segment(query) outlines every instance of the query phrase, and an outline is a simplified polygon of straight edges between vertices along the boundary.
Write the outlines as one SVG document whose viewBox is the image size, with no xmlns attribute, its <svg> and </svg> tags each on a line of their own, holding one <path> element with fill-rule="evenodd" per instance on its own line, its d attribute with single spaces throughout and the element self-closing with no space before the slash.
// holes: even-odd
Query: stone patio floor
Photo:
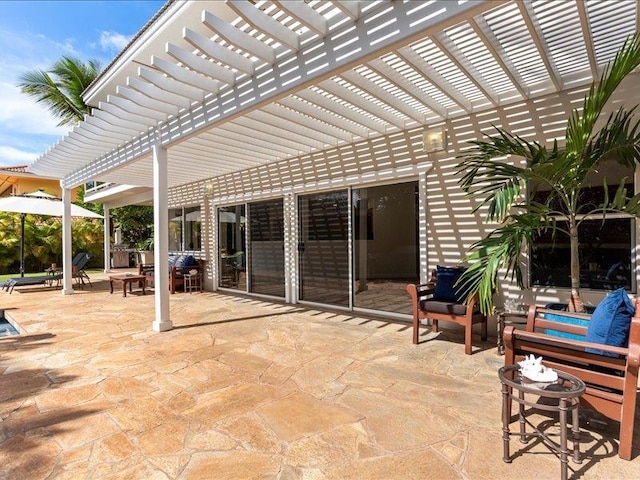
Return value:
<svg viewBox="0 0 640 480">
<path fill-rule="evenodd" d="M 512 439 L 513 463 L 502 462 L 500 383 L 496 374 L 504 359 L 496 355 L 495 338 L 486 341 L 470 356 L 463 355 L 462 333 L 447 331 L 435 334 L 424 328 L 423 344 L 413 346 L 409 324 L 361 317 L 208 292 L 171 295 L 170 307 L 175 329 L 160 334 L 152 331 L 154 296 L 110 294 L 105 275 L 94 277 L 94 286 L 65 297 L 57 290 L 21 287 L 12 294 L 0 293 L 0 308 L 17 321 L 25 334 L 0 340 L 0 479 L 237 479 L 254 478 L 281 479 L 406 479 L 419 478 L 520 479 L 559 478 L 560 461 L 536 440 L 525 446 Z M 634 460 L 627 462 L 617 458 L 617 424 L 583 416 L 582 450 L 587 453 L 582 464 L 569 463 L 571 478 L 591 479 L 640 478 L 639 431 L 635 432 Z"/>
</svg>

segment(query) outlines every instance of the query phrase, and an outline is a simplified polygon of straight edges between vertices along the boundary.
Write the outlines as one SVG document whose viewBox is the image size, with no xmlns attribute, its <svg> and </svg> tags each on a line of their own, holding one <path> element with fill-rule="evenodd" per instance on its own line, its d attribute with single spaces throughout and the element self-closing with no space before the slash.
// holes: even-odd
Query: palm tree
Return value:
<svg viewBox="0 0 640 480">
<path fill-rule="evenodd" d="M 100 64 L 95 60 L 90 60 L 86 63 L 77 59 L 64 56 L 54 64 L 52 68 L 48 71 L 39 70 L 25 73 L 20 78 L 19 86 L 22 92 L 34 98 L 40 103 L 44 103 L 55 116 L 61 119 L 59 126 L 77 123 L 83 120 L 84 115 L 89 113 L 89 108 L 82 98 L 81 94 L 96 78 L 100 70 Z"/>
<path fill-rule="evenodd" d="M 632 123 L 635 107 L 628 109 L 622 106 L 612 113 L 603 127 L 596 131 L 595 125 L 610 97 L 624 78 L 640 65 L 640 35 L 636 34 L 628 39 L 604 71 L 599 82 L 594 82 L 586 96 L 581 110 L 575 109 L 567 122 L 565 147 L 560 147 L 557 139 L 549 149 L 535 141 L 528 141 L 503 129 L 494 127 L 498 133 L 483 141 L 472 142 L 475 146 L 461 157 L 457 170 L 462 176 L 459 183 L 467 194 L 480 199 L 478 208 L 487 207 L 486 221 L 500 223 L 499 227 L 471 247 L 465 258 L 472 265 L 460 279 L 459 286 L 467 296 L 479 294 L 481 310 L 487 314 L 492 311 L 498 271 L 505 268 L 505 277 L 515 281 L 522 288 L 521 254 L 533 245 L 544 232 L 569 236 L 571 290 L 570 311 L 585 311 L 580 296 L 579 271 L 578 232 L 580 225 L 589 214 L 620 212 L 640 217 L 640 195 L 628 199 L 623 179 L 613 199 L 608 197 L 606 177 L 603 182 L 605 196 L 603 204 L 595 208 L 581 203 L 581 190 L 589 185 L 586 176 L 596 171 L 604 162 L 613 161 L 632 168 L 640 161 L 640 122 Z M 527 164 L 523 167 L 494 159 L 511 155 L 523 158 Z M 533 194 L 544 191 L 543 200 Z M 532 190 L 526 196 L 527 187 Z"/>
</svg>

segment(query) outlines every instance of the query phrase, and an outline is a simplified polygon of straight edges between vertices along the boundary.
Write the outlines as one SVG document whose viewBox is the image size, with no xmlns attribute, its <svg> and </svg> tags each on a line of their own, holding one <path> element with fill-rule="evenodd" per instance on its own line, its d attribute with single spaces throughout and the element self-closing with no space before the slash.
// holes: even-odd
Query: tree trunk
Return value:
<svg viewBox="0 0 640 480">
<path fill-rule="evenodd" d="M 579 250 L 578 231 L 575 217 L 570 217 L 570 257 L 571 295 L 569 303 L 568 310 L 572 312 L 583 313 L 586 311 L 580 296 L 580 279 Z"/>
</svg>

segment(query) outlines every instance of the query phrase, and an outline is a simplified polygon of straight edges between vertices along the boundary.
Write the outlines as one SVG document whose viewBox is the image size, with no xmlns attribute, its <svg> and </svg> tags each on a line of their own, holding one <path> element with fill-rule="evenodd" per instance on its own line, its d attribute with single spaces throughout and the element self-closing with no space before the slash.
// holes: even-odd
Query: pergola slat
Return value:
<svg viewBox="0 0 640 480">
<path fill-rule="evenodd" d="M 128 87 L 118 86 L 116 90 L 116 94 L 141 106 L 164 113 L 168 115 L 177 115 L 181 109 L 177 105 L 161 101 L 146 95 L 137 90 Z"/>
<path fill-rule="evenodd" d="M 149 128 L 156 125 L 157 121 L 155 118 L 138 113 L 140 112 L 134 113 L 130 112 L 111 102 L 99 102 L 99 110 L 110 113 L 115 116 L 124 120 L 139 124 L 142 124 Z"/>
<path fill-rule="evenodd" d="M 331 124 L 325 122 L 315 117 L 307 115 L 293 109 L 285 107 L 277 103 L 265 106 L 262 110 L 266 112 L 291 122 L 301 124 L 308 128 L 324 133 L 324 134 L 346 142 L 352 141 L 353 136 L 348 132 Z"/>
<path fill-rule="evenodd" d="M 283 10 L 296 19 L 314 33 L 321 37 L 325 37 L 328 32 L 328 23 L 325 18 L 303 2 L 288 1 L 274 0 L 275 3 Z"/>
<path fill-rule="evenodd" d="M 277 41 L 295 51 L 299 50 L 300 46 L 300 40 L 297 34 L 250 3 L 248 2 L 229 2 L 226 4 L 247 22 L 254 26 L 258 30 Z"/>
<path fill-rule="evenodd" d="M 321 108 L 317 105 L 309 102 L 302 101 L 299 97 L 291 96 L 280 100 L 278 103 L 313 118 L 317 118 L 328 125 L 334 125 L 343 131 L 348 132 L 353 136 L 361 137 L 365 138 L 369 135 L 370 131 L 361 125 L 355 123 L 326 110 Z"/>
<path fill-rule="evenodd" d="M 176 80 L 195 87 L 209 93 L 217 94 L 220 86 L 218 81 L 192 70 L 189 70 L 157 56 L 153 55 L 151 57 L 151 65 L 168 75 Z"/>
<path fill-rule="evenodd" d="M 263 60 L 270 64 L 275 63 L 276 54 L 273 48 L 248 34 L 238 29 L 204 9 L 202 16 L 202 22 L 215 33 L 231 44 L 254 56 Z"/>
<path fill-rule="evenodd" d="M 171 43 L 167 43 L 166 48 L 166 52 L 171 56 L 191 69 L 199 72 L 211 78 L 230 85 L 235 85 L 235 73 L 231 70 L 218 64 L 205 59 L 192 52 L 183 49 Z"/>
<path fill-rule="evenodd" d="M 106 111 L 96 110 L 92 112 L 93 116 L 106 122 L 110 125 L 114 127 L 124 127 L 130 130 L 134 129 L 138 131 L 138 133 L 148 130 L 149 126 L 144 124 L 133 122 L 112 114 Z"/>
<path fill-rule="evenodd" d="M 299 97 L 311 103 L 319 106 L 336 115 L 349 120 L 367 129 L 372 132 L 380 133 L 384 133 L 385 127 L 381 121 L 372 119 L 366 116 L 360 114 L 347 106 L 334 101 L 312 89 L 308 89 L 295 94 Z"/>
<path fill-rule="evenodd" d="M 251 75 L 255 74 L 255 66 L 252 60 L 232 50 L 189 28 L 184 28 L 183 38 L 215 62 L 219 62 L 246 74 Z M 219 67 L 228 70 L 226 67 Z"/>
<path fill-rule="evenodd" d="M 145 67 L 139 67 L 138 73 L 140 77 L 146 80 L 161 90 L 177 95 L 181 97 L 200 102 L 204 99 L 205 93 L 202 89 L 194 87 L 166 76 L 155 70 Z"/>
<path fill-rule="evenodd" d="M 190 98 L 179 95 L 158 87 L 150 83 L 145 82 L 135 77 L 127 77 L 127 85 L 150 98 L 169 105 L 173 105 L 178 108 L 178 110 L 191 106 L 192 102 Z"/>
<path fill-rule="evenodd" d="M 133 114 L 137 114 L 154 119 L 157 121 L 162 121 L 166 120 L 167 116 L 164 112 L 160 112 L 154 109 L 143 106 L 126 98 L 119 97 L 115 95 L 107 95 L 107 102 Z"/>
</svg>

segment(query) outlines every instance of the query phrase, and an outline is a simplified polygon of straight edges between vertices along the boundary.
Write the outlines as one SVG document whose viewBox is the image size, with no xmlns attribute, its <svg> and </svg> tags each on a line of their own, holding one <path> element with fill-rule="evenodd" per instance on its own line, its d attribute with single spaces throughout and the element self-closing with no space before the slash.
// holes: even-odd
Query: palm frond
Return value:
<svg viewBox="0 0 640 480">
<path fill-rule="evenodd" d="M 640 65 L 640 34 L 636 33 L 628 39 L 616 55 L 613 61 L 605 67 L 599 82 L 592 84 L 589 93 L 585 96 L 582 111 L 575 110 L 569 120 L 566 131 L 566 151 L 579 156 L 592 135 L 595 124 L 608 100 L 625 77 Z"/>
</svg>

